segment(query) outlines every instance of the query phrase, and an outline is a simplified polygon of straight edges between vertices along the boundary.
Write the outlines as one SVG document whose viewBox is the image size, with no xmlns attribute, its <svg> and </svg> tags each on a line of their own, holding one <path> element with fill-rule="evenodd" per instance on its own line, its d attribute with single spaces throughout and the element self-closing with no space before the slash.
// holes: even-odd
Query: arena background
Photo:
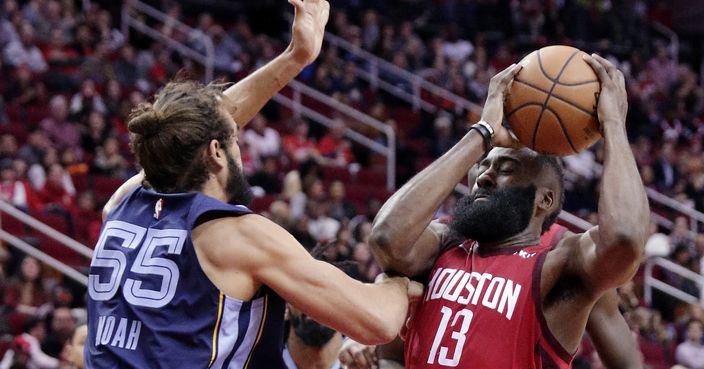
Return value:
<svg viewBox="0 0 704 369">
<path fill-rule="evenodd" d="M 551 44 L 567 44 L 606 56 L 625 72 L 629 95 L 628 134 L 651 202 L 652 230 L 641 269 L 631 283 L 619 289 L 620 306 L 649 368 L 669 368 L 676 364 L 675 349 L 684 339 L 687 321 L 704 319 L 704 157 L 702 147 L 704 110 L 703 69 L 704 2 L 648 0 L 407 0 L 403 1 L 333 0 L 327 38 L 320 57 L 255 118 L 241 140 L 245 170 L 257 196 L 252 207 L 285 227 L 307 248 L 321 242 L 334 242 L 326 256 L 329 260 L 356 260 L 358 278 L 371 281 L 379 271 L 366 243 L 375 212 L 394 189 L 453 145 L 478 116 L 490 77 L 534 49 Z M 20 1 L 4 0 L 0 15 L 0 181 L 0 240 L 0 359 L 8 348 L 19 349 L 23 323 L 34 316 L 46 321 L 47 335 L 41 346 L 46 353 L 59 359 L 68 332 L 85 318 L 85 273 L 101 224 L 99 210 L 112 192 L 126 179 L 138 171 L 128 145 L 126 118 L 132 106 L 146 99 L 177 74 L 198 79 L 239 80 L 281 52 L 287 45 L 292 10 L 284 0 L 230 1 L 225 0 L 138 2 L 47 0 Z M 578 155 L 563 158 L 568 173 L 566 211 L 560 222 L 576 231 L 594 221 L 602 150 L 599 145 Z M 601 368 L 586 336 L 574 368 Z M 466 188 L 461 187 L 437 212 L 438 217 L 451 214 L 453 204 Z M 41 251 L 39 264 L 24 255 Z"/>
</svg>

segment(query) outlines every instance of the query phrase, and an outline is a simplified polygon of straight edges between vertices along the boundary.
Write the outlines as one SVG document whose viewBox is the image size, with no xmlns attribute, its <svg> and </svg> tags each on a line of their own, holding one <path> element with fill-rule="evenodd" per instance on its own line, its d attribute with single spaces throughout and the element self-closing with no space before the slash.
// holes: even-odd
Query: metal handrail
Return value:
<svg viewBox="0 0 704 369">
<path fill-rule="evenodd" d="M 704 223 L 704 213 L 700 212 L 695 209 L 680 202 L 674 199 L 651 188 L 646 188 L 646 192 L 651 199 L 664 205 L 680 212 L 699 221 Z"/>
<path fill-rule="evenodd" d="M 653 22 L 651 25 L 655 30 L 661 33 L 670 39 L 669 50 L 672 60 L 676 63 L 678 63 L 679 55 L 679 37 L 674 31 L 663 24 L 659 22 Z"/>
<path fill-rule="evenodd" d="M 137 0 L 131 0 L 125 2 L 122 8 L 122 31 L 126 38 L 128 35 L 130 26 L 154 39 L 167 45 L 184 56 L 193 60 L 205 67 L 205 82 L 213 81 L 214 71 L 214 46 L 211 37 L 187 25 L 159 10 Z M 185 34 L 194 35 L 197 39 L 201 41 L 205 49 L 204 54 L 197 50 L 166 35 L 129 14 L 132 9 L 139 11 L 156 19 L 164 23 L 168 22 L 174 25 L 176 29 Z"/>
<path fill-rule="evenodd" d="M 0 211 L 4 212 L 8 214 L 32 228 L 65 245 L 69 248 L 86 257 L 91 259 L 93 252 L 93 250 L 56 230 L 33 217 L 25 213 L 3 200 L 0 200 Z"/>
<path fill-rule="evenodd" d="M 704 306 L 704 276 L 694 272 L 671 261 L 661 257 L 655 257 L 647 260 L 646 262 L 644 284 L 644 298 L 647 304 L 652 304 L 652 288 L 658 289 L 672 296 L 687 302 L 692 303 L 698 302 Z M 671 272 L 679 275 L 684 278 L 691 280 L 699 285 L 700 293 L 700 297 L 698 301 L 696 297 L 668 284 L 653 277 L 653 267 L 657 265 Z"/>
<path fill-rule="evenodd" d="M 365 125 L 382 132 L 386 136 L 387 144 L 383 145 L 355 131 L 350 128 L 346 128 L 345 135 L 354 141 L 386 157 L 386 166 L 387 172 L 386 187 L 389 192 L 395 190 L 396 164 L 396 134 L 392 127 L 373 118 L 314 89 L 311 88 L 300 82 L 294 80 L 287 85 L 294 91 L 294 99 L 289 98 L 279 93 L 272 99 L 292 110 L 296 114 L 302 114 L 311 119 L 329 128 L 333 126 L 333 120 L 301 104 L 300 94 L 305 95 L 342 113 Z"/>
<path fill-rule="evenodd" d="M 434 95 L 451 101 L 458 107 L 462 107 L 470 111 L 477 113 L 481 112 L 480 106 L 442 87 L 432 83 L 418 75 L 410 72 L 391 63 L 329 32 L 325 32 L 325 40 L 330 44 L 343 49 L 348 52 L 368 61 L 370 65 L 371 72 L 364 74 L 357 72 L 360 76 L 374 86 L 378 86 L 413 105 L 416 109 L 420 108 L 427 112 L 434 113 L 439 109 L 434 105 L 422 100 L 421 89 L 426 90 Z M 388 88 L 391 84 L 385 84 L 379 78 L 379 74 L 380 70 L 391 72 L 407 81 L 413 88 L 413 94 L 407 94 L 397 95 L 397 90 Z"/>
<path fill-rule="evenodd" d="M 4 230 L 0 229 L 0 240 L 1 240 L 27 254 L 35 258 L 41 262 L 52 267 L 75 281 L 85 286 L 87 286 L 88 277 L 56 259 L 39 250 L 31 245 Z"/>
</svg>

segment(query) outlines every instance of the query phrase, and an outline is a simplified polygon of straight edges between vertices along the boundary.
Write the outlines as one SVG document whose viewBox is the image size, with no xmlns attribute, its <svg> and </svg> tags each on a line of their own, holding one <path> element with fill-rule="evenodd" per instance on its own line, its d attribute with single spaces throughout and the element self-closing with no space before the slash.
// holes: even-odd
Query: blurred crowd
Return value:
<svg viewBox="0 0 704 369">
<path fill-rule="evenodd" d="M 328 29 L 346 40 L 471 101 L 482 104 L 491 76 L 532 50 L 555 42 L 601 53 L 620 66 L 627 78 L 630 102 L 628 130 L 645 185 L 704 212 L 703 91 L 695 69 L 669 52 L 667 39 L 661 38 L 650 28 L 655 21 L 670 26 L 670 10 L 666 1 L 558 1 L 402 0 L 378 2 L 352 0 L 335 2 Z M 123 35 L 116 22 L 117 15 L 94 3 L 84 10 L 73 0 L 3 0 L 0 15 L 0 196 L 21 209 L 48 221 L 85 244 L 94 245 L 101 226 L 99 209 L 114 189 L 138 170 L 129 149 L 126 123 L 131 108 L 150 97 L 160 86 L 178 75 L 199 79 L 204 70 L 174 51 L 139 34 Z M 388 194 L 380 158 L 345 138 L 345 129 L 354 123 L 339 115 L 330 128 L 323 128 L 275 106 L 268 106 L 248 125 L 241 142 L 244 168 L 256 196 L 252 207 L 284 226 L 307 248 L 327 243 L 325 260 L 357 262 L 356 277 L 370 282 L 380 272 L 367 245 L 372 220 Z M 0 350 L 16 353 L 6 362 L 26 360 L 26 367 L 72 367 L 70 337 L 85 318 L 83 291 L 28 257 L 0 245 L 0 335 Z M 449 148 L 465 133 L 469 112 L 458 110 L 449 101 L 435 100 L 447 113 L 432 116 L 417 112 L 397 98 L 371 88 L 357 74 L 370 68 L 367 62 L 325 45 L 321 57 L 300 75 L 301 81 L 398 129 L 399 183 Z M 655 294 L 652 306 L 646 306 L 642 294 L 642 273 L 620 291 L 622 309 L 649 366 L 656 369 L 679 364 L 691 369 L 702 368 L 702 308 Z M 246 16 L 220 19 L 208 12 L 188 14 L 177 1 L 163 1 L 160 8 L 171 17 L 163 23 L 144 20 L 173 39 L 200 51 L 203 34 L 213 38 L 216 75 L 236 82 L 284 50 L 286 35 L 280 39 L 254 33 Z M 653 208 L 674 223 L 671 230 L 655 224 L 645 252 L 650 256 L 669 256 L 674 262 L 697 273 L 704 271 L 704 234 L 692 229 L 687 218 Z M 602 152 L 598 146 L 564 160 L 569 173 L 567 208 L 593 222 Z M 675 274 L 657 270 L 659 277 L 698 297 L 699 287 Z M 586 340 L 575 367 L 600 369 L 598 358 Z M 412 86 L 391 72 L 380 77 L 409 92 Z M 438 216 L 452 216 L 454 195 L 438 211 Z M 42 240 L 27 232 L 25 239 L 43 248 Z M 195 31 L 183 33 L 176 21 L 191 25 Z M 385 139 L 363 131 L 378 142 Z M 86 267 L 85 259 L 75 265 Z"/>
</svg>

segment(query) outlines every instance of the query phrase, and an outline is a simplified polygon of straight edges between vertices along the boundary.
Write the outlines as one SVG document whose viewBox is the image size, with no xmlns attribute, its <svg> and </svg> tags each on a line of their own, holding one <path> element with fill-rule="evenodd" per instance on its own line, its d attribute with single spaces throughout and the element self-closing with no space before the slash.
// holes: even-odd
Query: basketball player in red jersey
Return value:
<svg viewBox="0 0 704 369">
<path fill-rule="evenodd" d="M 557 160 L 526 149 L 514 149 L 516 144 L 502 124 L 504 100 L 508 85 L 521 66 L 513 65 L 492 78 L 481 119 L 458 144 L 407 183 L 386 202 L 375 220 L 370 242 L 377 258 L 385 270 L 423 279 L 427 283 L 426 292 L 409 323 L 405 346 L 406 368 L 568 368 L 579 344 L 593 306 L 605 292 L 627 282 L 637 270 L 647 232 L 649 212 L 647 200 L 625 132 L 627 99 L 623 75 L 611 63 L 596 55 L 585 58 L 599 76 L 602 90 L 598 102 L 598 114 L 604 139 L 605 157 L 599 204 L 599 225 L 586 232 L 565 237 L 552 249 L 540 244 L 540 235 L 554 223 L 563 201 L 562 169 Z M 452 222 L 448 225 L 430 221 L 434 211 L 477 161 L 479 173 L 472 193 L 459 201 Z M 502 147 L 490 151 L 493 144 Z"/>
<path fill-rule="evenodd" d="M 618 308 L 618 298 L 615 288 L 602 295 L 590 313 L 586 329 L 605 367 L 609 369 L 643 369 L 642 357 L 636 346 L 636 342 L 626 322 Z M 381 369 L 386 369 L 385 365 L 390 361 L 403 365 L 403 345 L 396 342 L 381 346 L 377 351 L 375 346 L 365 346 L 355 342 L 346 342 L 338 357 L 347 369 L 373 369 L 374 364 Z M 556 246 L 562 238 L 574 235 L 564 227 L 554 223 L 548 231 L 541 235 L 541 244 L 548 249 Z M 474 183 L 474 176 L 470 176 L 469 183 Z"/>
</svg>

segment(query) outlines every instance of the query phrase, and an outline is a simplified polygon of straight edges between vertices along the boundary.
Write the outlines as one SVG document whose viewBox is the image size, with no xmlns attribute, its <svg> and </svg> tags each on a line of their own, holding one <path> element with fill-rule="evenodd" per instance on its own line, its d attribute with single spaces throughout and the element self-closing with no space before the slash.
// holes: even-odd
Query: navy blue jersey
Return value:
<svg viewBox="0 0 704 369">
<path fill-rule="evenodd" d="M 139 186 L 106 218 L 91 264 L 88 287 L 88 335 L 84 352 L 86 369 L 147 368 L 250 368 L 285 368 L 282 358 L 284 301 L 264 285 L 251 301 L 241 301 L 224 295 L 208 278 L 200 267 L 191 238 L 191 231 L 199 220 L 228 216 L 238 216 L 251 213 L 247 207 L 229 205 L 200 193 L 160 194 Z"/>
</svg>

